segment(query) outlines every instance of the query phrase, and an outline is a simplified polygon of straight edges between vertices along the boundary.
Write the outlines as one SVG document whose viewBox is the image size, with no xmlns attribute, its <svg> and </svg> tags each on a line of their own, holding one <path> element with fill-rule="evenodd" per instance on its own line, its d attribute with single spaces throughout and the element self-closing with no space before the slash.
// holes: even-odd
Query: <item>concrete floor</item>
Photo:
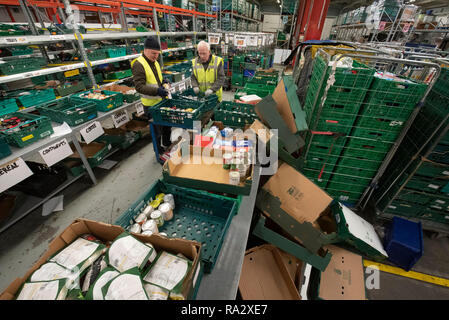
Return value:
<svg viewBox="0 0 449 320">
<path fill-rule="evenodd" d="M 74 220 L 81 217 L 89 219 L 112 223 L 157 179 L 161 176 L 161 165 L 156 162 L 150 137 L 138 142 L 125 152 L 118 152 L 109 159 L 118 161 L 117 165 L 110 170 L 95 168 L 95 173 L 98 179 L 98 185 L 92 186 L 89 178 L 81 179 L 64 190 L 64 211 L 54 213 L 46 217 L 42 217 L 42 208 L 39 208 L 0 234 L 0 293 L 16 278 L 22 277 L 46 250 L 48 243 Z M 408 299 L 449 299 L 449 288 L 428 284 L 423 282 L 380 272 L 380 289 L 367 290 L 368 299 L 376 300 L 383 299 L 389 300 Z M 449 238 L 431 239 L 425 235 L 424 244 L 424 254 L 412 270 L 449 279 Z M 224 92 L 224 100 L 232 100 L 234 92 Z"/>
</svg>

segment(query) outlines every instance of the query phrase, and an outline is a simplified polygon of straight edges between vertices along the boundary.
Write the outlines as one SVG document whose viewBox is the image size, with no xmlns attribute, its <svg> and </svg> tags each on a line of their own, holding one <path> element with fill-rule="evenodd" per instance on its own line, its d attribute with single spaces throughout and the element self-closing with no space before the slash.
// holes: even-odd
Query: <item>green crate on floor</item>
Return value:
<svg viewBox="0 0 449 320">
<path fill-rule="evenodd" d="M 214 119 L 217 121 L 221 121 L 225 126 L 238 127 L 243 127 L 247 124 L 252 124 L 258 117 L 254 109 L 254 105 L 238 103 L 227 101 L 222 101 L 217 107 L 214 113 Z"/>
<path fill-rule="evenodd" d="M 50 89 L 38 90 L 32 90 L 24 94 L 18 96 L 17 99 L 22 107 L 29 107 L 43 103 L 49 101 L 56 99 L 54 89 L 48 88 Z"/>
<path fill-rule="evenodd" d="M 53 121 L 61 123 L 65 122 L 71 126 L 76 126 L 86 122 L 93 119 L 97 117 L 97 113 L 96 104 L 93 102 L 82 102 L 74 100 L 69 97 L 58 99 L 40 106 L 38 108 L 39 112 L 43 115 L 49 117 Z"/>
<path fill-rule="evenodd" d="M 106 74 L 106 79 L 109 80 L 114 80 L 126 78 L 132 76 L 132 70 L 130 69 L 126 70 L 113 72 Z"/>
<path fill-rule="evenodd" d="M 78 93 L 72 96 L 72 99 L 83 102 L 94 102 L 96 105 L 97 111 L 106 112 L 114 109 L 123 105 L 123 95 L 122 93 L 105 90 L 91 90 L 80 93 Z M 88 94 L 95 92 L 96 93 L 100 93 L 108 96 L 104 99 L 99 99 L 87 98 Z"/>
<path fill-rule="evenodd" d="M 27 120 L 23 123 L 11 129 L 4 130 L 0 131 L 0 135 L 2 135 L 10 145 L 13 145 L 21 148 L 31 144 L 41 139 L 45 138 L 49 136 L 54 132 L 49 118 L 44 116 L 39 116 L 31 114 L 15 112 L 8 114 L 8 117 L 16 117 Z"/>
<path fill-rule="evenodd" d="M 355 116 L 349 116 L 346 114 L 334 114 L 327 116 L 320 116 L 315 130 L 312 125 L 310 128 L 313 130 L 327 132 L 332 132 L 345 134 L 349 134 L 352 128 L 355 121 Z M 312 118 L 311 124 L 313 124 L 315 119 Z"/>
<path fill-rule="evenodd" d="M 204 262 L 205 272 L 210 272 L 213 268 L 218 257 L 229 226 L 233 217 L 238 212 L 238 203 L 233 199 L 213 194 L 203 191 L 180 187 L 175 185 L 166 183 L 162 180 L 158 180 L 136 200 L 136 202 L 117 219 L 114 224 L 118 225 L 125 228 L 129 227 L 133 221 L 140 212 L 158 193 L 173 194 L 175 203 L 175 208 L 173 214 L 173 218 L 169 221 L 165 221 L 163 226 L 159 228 L 159 232 L 165 232 L 171 238 L 180 238 L 197 241 L 202 243 L 202 261 Z"/>
<path fill-rule="evenodd" d="M 20 110 L 17 104 L 16 99 L 12 98 L 13 99 L 4 99 L 0 101 L 0 116 Z"/>
<path fill-rule="evenodd" d="M 203 103 L 199 103 L 196 101 L 191 101 L 184 99 L 165 99 L 148 109 L 152 117 L 155 122 L 162 122 L 169 123 L 182 124 L 191 127 L 193 126 L 193 121 L 200 119 L 204 112 L 205 104 Z M 172 109 L 175 105 L 177 109 Z M 186 109 L 193 109 L 189 110 Z"/>
<path fill-rule="evenodd" d="M 57 96 L 59 96 L 63 97 L 74 93 L 86 90 L 86 86 L 85 86 L 84 82 L 80 81 L 77 82 L 67 83 L 61 86 L 56 87 L 55 89 Z"/>
</svg>

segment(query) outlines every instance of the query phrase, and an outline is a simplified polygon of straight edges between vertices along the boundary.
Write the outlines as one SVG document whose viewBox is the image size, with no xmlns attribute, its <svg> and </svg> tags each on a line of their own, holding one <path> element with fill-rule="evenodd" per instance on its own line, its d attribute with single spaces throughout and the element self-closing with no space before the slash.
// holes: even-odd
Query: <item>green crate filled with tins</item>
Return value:
<svg viewBox="0 0 449 320">
<path fill-rule="evenodd" d="M 0 116 L 20 110 L 19 109 L 16 99 L 15 98 L 12 98 L 8 99 L 4 99 L 0 100 Z"/>
<path fill-rule="evenodd" d="M 5 138 L 6 137 L 0 136 L 0 159 L 4 158 L 8 156 L 12 153 L 10 148 Z"/>
<path fill-rule="evenodd" d="M 17 100 L 21 106 L 25 107 L 25 108 L 37 105 L 46 102 L 56 99 L 54 89 L 50 88 L 49 89 L 39 90 L 35 90 L 25 91 L 21 93 L 17 96 Z"/>
<path fill-rule="evenodd" d="M 243 127 L 248 124 L 252 124 L 258 117 L 254 109 L 254 105 L 248 104 L 239 103 L 227 101 L 222 101 L 217 107 L 214 113 L 214 120 L 222 122 L 225 126 L 238 127 Z"/>
<path fill-rule="evenodd" d="M 38 107 L 40 114 L 46 116 L 55 122 L 61 123 L 65 122 L 71 126 L 76 126 L 86 122 L 93 119 L 97 117 L 97 111 L 96 106 L 94 102 L 82 102 L 74 100 L 69 97 L 58 99 L 49 103 L 46 103 Z"/>
<path fill-rule="evenodd" d="M 102 112 L 106 112 L 114 109 L 123 105 L 123 95 L 122 93 L 105 90 L 101 90 L 97 89 L 98 90 L 90 90 L 85 92 L 74 94 L 72 97 L 72 99 L 83 102 L 94 102 L 98 111 Z"/>
<path fill-rule="evenodd" d="M 184 91 L 175 93 L 172 94 L 172 98 L 177 99 L 187 99 L 187 100 L 201 103 L 205 103 L 204 104 L 203 112 L 209 111 L 214 109 L 217 106 L 218 102 L 218 97 L 216 94 L 212 94 L 206 97 L 204 93 L 200 91 L 197 95 L 192 88 L 189 88 Z"/>
<path fill-rule="evenodd" d="M 0 73 L 3 75 L 11 75 L 31 71 L 38 70 L 46 65 L 46 60 L 43 58 L 22 58 L 24 59 L 19 59 L 11 61 L 6 62 L 0 65 Z"/>
<path fill-rule="evenodd" d="M 132 70 L 130 69 L 126 69 L 128 70 L 119 71 L 108 73 L 106 75 L 106 79 L 109 80 L 117 80 L 126 78 L 132 76 Z"/>
<path fill-rule="evenodd" d="M 204 269 L 207 273 L 211 272 L 220 253 L 221 248 L 232 219 L 238 210 L 239 204 L 238 200 L 214 194 L 204 191 L 181 187 L 158 180 L 135 201 L 113 224 L 129 229 L 140 213 L 155 210 L 163 203 L 164 196 L 169 194 L 173 195 L 174 209 L 166 219 L 158 228 L 158 232 L 164 232 L 170 237 L 197 241 L 202 243 L 202 260 L 204 264 Z M 146 209 L 149 205 L 153 209 Z"/>
<path fill-rule="evenodd" d="M 84 91 L 86 90 L 86 87 L 83 81 L 75 81 L 73 82 L 66 82 L 66 83 L 55 88 L 55 93 L 56 91 L 57 96 L 63 97 L 77 92 Z"/>
<path fill-rule="evenodd" d="M 205 104 L 204 102 L 200 103 L 196 101 L 192 101 L 185 99 L 165 99 L 148 109 L 153 118 L 154 122 L 160 122 L 169 123 L 180 124 L 191 127 L 193 126 L 193 121 L 200 119 L 204 112 Z"/>
<path fill-rule="evenodd" d="M 7 143 L 21 148 L 31 144 L 39 140 L 49 136 L 54 132 L 49 118 L 44 116 L 39 116 L 32 114 L 15 112 L 3 116 L 0 120 L 0 135 L 6 139 Z"/>
<path fill-rule="evenodd" d="M 108 128 L 110 129 L 104 128 L 104 134 L 94 141 L 108 143 L 112 145 L 112 147 L 117 147 L 123 150 L 127 149 L 135 142 L 140 139 L 140 132 L 126 131 L 119 128 Z"/>
</svg>

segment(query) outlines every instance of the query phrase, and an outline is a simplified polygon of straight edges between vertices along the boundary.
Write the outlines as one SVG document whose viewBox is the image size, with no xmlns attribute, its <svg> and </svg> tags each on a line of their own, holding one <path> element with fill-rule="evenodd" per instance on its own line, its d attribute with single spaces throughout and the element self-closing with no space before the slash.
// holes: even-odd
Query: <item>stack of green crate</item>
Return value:
<svg viewBox="0 0 449 320">
<path fill-rule="evenodd" d="M 426 98 L 424 105 L 420 110 L 381 179 L 378 188 L 373 195 L 379 212 L 389 214 L 448 224 L 449 220 L 449 135 L 447 131 L 449 127 L 449 120 L 445 119 L 449 111 L 449 68 L 442 68 L 440 76 Z"/>
<path fill-rule="evenodd" d="M 236 86 L 240 86 L 243 87 L 244 83 L 243 84 L 244 79 L 243 72 L 243 66 L 241 65 L 244 65 L 245 56 L 241 55 L 236 55 L 233 57 L 232 64 L 232 76 L 231 81 L 232 85 Z"/>
<path fill-rule="evenodd" d="M 309 128 L 321 134 L 306 134 L 307 153 L 304 162 L 304 170 L 306 175 L 338 200 L 353 203 L 357 202 L 369 185 L 414 109 L 426 91 L 427 85 L 409 80 L 398 82 L 379 78 L 374 76 L 374 70 L 354 60 L 352 68 L 337 68 L 335 75 L 335 81 L 328 91 L 320 113 L 319 110 L 330 70 L 322 58 L 318 55 L 315 61 L 306 99 L 305 108 Z"/>
</svg>

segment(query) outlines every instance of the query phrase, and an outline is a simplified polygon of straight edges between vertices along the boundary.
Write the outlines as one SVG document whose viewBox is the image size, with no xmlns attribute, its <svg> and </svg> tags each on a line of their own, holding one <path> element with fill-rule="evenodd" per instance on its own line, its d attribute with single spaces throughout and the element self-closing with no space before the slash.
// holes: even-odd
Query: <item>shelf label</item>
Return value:
<svg viewBox="0 0 449 320">
<path fill-rule="evenodd" d="M 126 111 L 127 110 L 120 110 L 112 115 L 112 119 L 115 127 L 118 128 L 126 123 L 130 121 L 128 114 Z"/>
<path fill-rule="evenodd" d="M 27 178 L 33 174 L 33 173 L 26 164 L 23 159 L 19 157 L 1 166 L 0 167 L 0 193 L 6 190 Z"/>
<path fill-rule="evenodd" d="M 50 35 L 50 39 L 53 40 L 65 40 L 66 36 L 65 38 L 65 35 Z"/>
<path fill-rule="evenodd" d="M 179 86 L 179 91 L 183 91 L 186 90 L 186 86 L 185 81 L 183 84 L 182 82 Z"/>
<path fill-rule="evenodd" d="M 47 165 L 47 166 L 51 167 L 53 164 L 57 163 L 62 160 L 73 154 L 73 152 L 69 144 L 66 139 L 57 142 L 39 151 L 39 153 Z"/>
<path fill-rule="evenodd" d="M 137 116 L 140 116 L 144 114 L 144 109 L 142 103 L 138 103 L 136 106 L 136 110 Z"/>
<path fill-rule="evenodd" d="M 80 133 L 86 143 L 88 144 L 105 133 L 101 125 L 98 121 L 95 121 L 84 128 L 80 130 Z"/>
</svg>

